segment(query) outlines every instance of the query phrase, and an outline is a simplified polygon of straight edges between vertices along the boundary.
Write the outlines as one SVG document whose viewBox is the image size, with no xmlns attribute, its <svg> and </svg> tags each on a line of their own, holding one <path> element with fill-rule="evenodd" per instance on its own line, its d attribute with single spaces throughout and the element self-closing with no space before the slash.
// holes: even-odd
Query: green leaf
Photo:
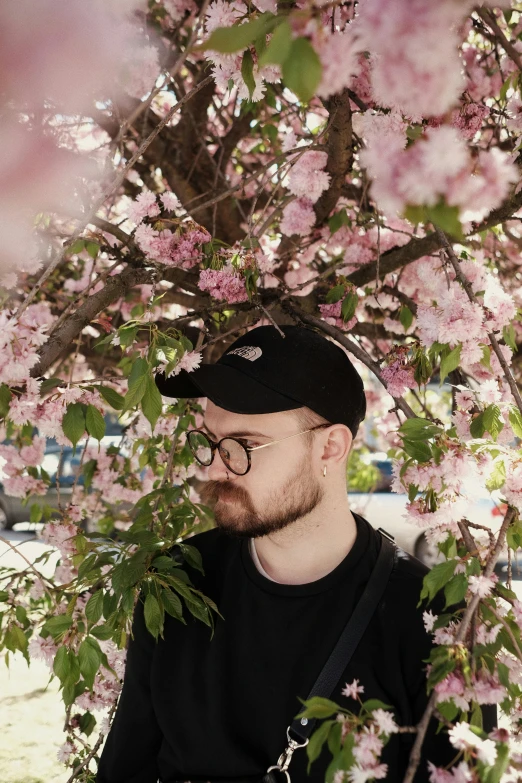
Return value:
<svg viewBox="0 0 522 783">
<path fill-rule="evenodd" d="M 124 411 L 128 410 L 140 403 L 147 389 L 149 376 L 149 366 L 146 360 L 142 358 L 139 358 L 134 361 L 129 378 L 128 389 L 124 399 Z"/>
<path fill-rule="evenodd" d="M 512 407 L 509 412 L 509 422 L 512 429 L 514 433 L 517 437 L 522 438 L 522 415 L 518 408 Z"/>
<path fill-rule="evenodd" d="M 405 452 L 416 461 L 420 463 L 429 462 L 432 458 L 432 452 L 430 446 L 426 443 L 422 441 L 411 441 L 413 440 L 403 438 L 403 447 Z"/>
<path fill-rule="evenodd" d="M 325 721 L 313 733 L 309 740 L 307 747 L 307 754 L 309 763 L 308 766 L 308 773 L 309 773 L 311 764 L 318 758 L 322 750 L 324 744 L 328 737 L 331 728 L 335 721 Z"/>
<path fill-rule="evenodd" d="M 399 312 L 399 319 L 405 331 L 409 329 L 413 321 L 413 313 L 407 305 L 402 305 Z"/>
<path fill-rule="evenodd" d="M 108 386 L 101 385 L 96 387 L 105 400 L 113 409 L 118 410 L 122 410 L 124 405 L 124 397 L 116 391 Z"/>
<path fill-rule="evenodd" d="M 275 28 L 270 41 L 267 47 L 259 58 L 259 67 L 260 69 L 269 64 L 276 64 L 282 66 L 287 59 L 290 53 L 292 41 L 292 31 L 289 23 L 285 20 Z"/>
<path fill-rule="evenodd" d="M 210 50 L 223 53 L 232 53 L 242 51 L 262 35 L 265 35 L 273 29 L 277 23 L 277 17 L 270 13 L 266 13 L 245 23 L 228 27 L 220 27 L 214 30 L 201 47 L 204 50 Z"/>
<path fill-rule="evenodd" d="M 86 426 L 85 409 L 83 405 L 79 403 L 69 403 L 65 414 L 62 421 L 62 428 L 64 433 L 75 447 L 82 436 L 84 435 Z"/>
<path fill-rule="evenodd" d="M 93 623 L 97 623 L 101 618 L 103 610 L 103 603 L 104 595 L 103 590 L 98 590 L 92 594 L 85 607 L 85 613 L 88 620 Z"/>
<path fill-rule="evenodd" d="M 421 594 L 421 599 L 427 597 L 430 602 L 439 590 L 452 578 L 458 561 L 456 560 L 449 560 L 435 565 L 424 578 L 423 582 L 423 586 Z"/>
<path fill-rule="evenodd" d="M 282 73 L 285 86 L 294 92 L 301 101 L 308 102 L 313 97 L 320 82 L 322 74 L 322 67 L 318 55 L 307 38 L 300 37 L 293 40 L 290 49 L 288 56 L 283 64 Z"/>
<path fill-rule="evenodd" d="M 79 725 L 80 731 L 86 735 L 86 736 L 90 736 L 96 725 L 96 719 L 92 713 L 87 712 L 80 716 L 79 721 Z"/>
<path fill-rule="evenodd" d="M 354 291 L 350 291 L 343 300 L 341 308 L 341 313 L 343 321 L 346 322 L 350 320 L 355 314 L 356 308 L 359 300 L 357 295 Z"/>
<path fill-rule="evenodd" d="M 150 633 L 157 639 L 162 629 L 162 615 L 157 598 L 153 595 L 149 593 L 145 598 L 144 607 L 145 624 Z"/>
<path fill-rule="evenodd" d="M 503 327 L 503 340 L 512 350 L 515 354 L 517 352 L 516 333 L 514 328 L 512 324 Z"/>
<path fill-rule="evenodd" d="M 11 392 L 6 384 L 0 384 L 0 418 L 5 418 L 8 414 L 11 398 Z"/>
<path fill-rule="evenodd" d="M 321 719 L 326 719 L 339 712 L 339 705 L 332 701 L 323 697 L 316 696 L 303 702 L 305 709 L 300 712 L 298 717 L 303 717 Z"/>
<path fill-rule="evenodd" d="M 417 440 L 422 441 L 441 435 L 444 431 L 442 428 L 423 418 L 410 418 L 403 422 L 398 431 L 400 435 L 411 441 Z"/>
<path fill-rule="evenodd" d="M 448 375 L 459 366 L 461 350 L 461 345 L 459 344 L 446 355 L 442 357 L 440 365 L 440 387 Z"/>
<path fill-rule="evenodd" d="M 41 505 L 37 503 L 33 503 L 30 508 L 30 522 L 34 524 L 38 523 L 41 521 L 43 514 L 43 510 Z"/>
<path fill-rule="evenodd" d="M 67 680 L 72 669 L 71 660 L 68 647 L 62 645 L 58 648 L 53 665 L 53 671 L 59 679 L 62 684 Z"/>
<path fill-rule="evenodd" d="M 485 428 L 490 434 L 495 442 L 504 425 L 502 421 L 500 408 L 496 405 L 492 404 L 485 409 L 483 413 L 483 419 Z"/>
<path fill-rule="evenodd" d="M 204 574 L 202 563 L 202 559 L 201 555 L 199 551 L 195 546 L 189 545 L 185 543 L 180 543 L 179 547 L 185 559 L 190 566 Z"/>
<path fill-rule="evenodd" d="M 85 248 L 86 250 L 93 260 L 95 260 L 97 256 L 99 251 L 99 247 L 98 243 L 91 241 L 86 241 L 85 244 Z"/>
<path fill-rule="evenodd" d="M 325 299 L 328 304 L 336 303 L 344 296 L 345 290 L 345 286 L 342 284 L 338 284 L 329 290 L 326 295 Z"/>
<path fill-rule="evenodd" d="M 63 385 L 64 385 L 64 381 L 59 378 L 51 378 L 49 379 L 45 379 L 42 383 L 40 387 L 40 396 L 44 396 L 46 394 L 50 392 L 54 389 Z"/>
<path fill-rule="evenodd" d="M 462 573 L 459 573 L 451 578 L 449 582 L 445 586 L 444 590 L 446 601 L 445 608 L 460 603 L 465 597 L 468 585 L 468 581 L 466 575 Z"/>
<path fill-rule="evenodd" d="M 392 705 L 387 704 L 378 699 L 370 699 L 362 703 L 362 709 L 366 710 L 367 712 L 371 712 L 377 709 L 392 709 Z"/>
<path fill-rule="evenodd" d="M 78 651 L 78 655 L 80 671 L 85 681 L 90 690 L 93 685 L 95 677 L 101 663 L 101 652 L 97 640 L 86 638 L 81 643 Z"/>
<path fill-rule="evenodd" d="M 329 218 L 328 223 L 330 230 L 331 235 L 333 235 L 344 225 L 351 226 L 351 221 L 345 209 L 344 208 L 337 212 Z"/>
<path fill-rule="evenodd" d="M 493 468 L 486 482 L 486 487 L 490 492 L 500 488 L 504 485 L 506 478 L 506 470 L 504 461 L 501 459 L 497 459 L 494 464 Z"/>
<path fill-rule="evenodd" d="M 73 621 L 71 616 L 67 615 L 57 615 L 47 620 L 44 625 L 42 630 L 48 632 L 55 640 L 71 627 Z"/>
<path fill-rule="evenodd" d="M 447 205 L 446 203 L 442 202 L 434 206 L 425 207 L 427 219 L 454 238 L 463 240 L 464 236 L 459 217 L 459 207 Z"/>
<path fill-rule="evenodd" d="M 508 529 L 506 538 L 508 546 L 515 551 L 520 548 L 522 548 L 522 520 L 517 519 L 510 525 Z"/>
<path fill-rule="evenodd" d="M 101 441 L 105 434 L 106 427 L 104 418 L 97 408 L 90 403 L 87 408 L 86 417 L 86 426 L 88 434 L 95 438 L 96 440 Z"/>
<path fill-rule="evenodd" d="M 471 421 L 470 428 L 470 433 L 473 438 L 481 438 L 485 431 L 484 416 L 483 412 L 478 415 Z"/>
<path fill-rule="evenodd" d="M 172 617 L 185 623 L 181 602 L 177 595 L 169 588 L 163 588 L 161 592 L 161 598 L 166 612 Z"/>
<path fill-rule="evenodd" d="M 437 702 L 437 710 L 449 721 L 453 721 L 459 712 L 459 708 L 455 705 L 453 701 L 449 701 L 445 702 Z"/>
<path fill-rule="evenodd" d="M 162 398 L 158 388 L 152 376 L 149 374 L 147 377 L 146 388 L 141 403 L 143 413 L 151 425 L 152 432 L 153 432 L 158 419 L 162 411 Z"/>
<path fill-rule="evenodd" d="M 80 253 L 84 250 L 85 244 L 85 240 L 81 239 L 76 239 L 66 250 L 67 255 L 76 255 Z"/>
<path fill-rule="evenodd" d="M 253 69 L 254 63 L 251 51 L 248 48 L 244 51 L 241 68 L 241 75 L 248 89 L 249 95 L 249 99 L 251 100 L 256 87 L 256 84 L 253 73 Z"/>
</svg>

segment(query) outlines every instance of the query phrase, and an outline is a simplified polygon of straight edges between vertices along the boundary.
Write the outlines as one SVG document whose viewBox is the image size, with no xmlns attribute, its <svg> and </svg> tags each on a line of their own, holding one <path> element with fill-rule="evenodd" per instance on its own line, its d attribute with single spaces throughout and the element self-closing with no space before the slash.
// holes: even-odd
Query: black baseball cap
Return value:
<svg viewBox="0 0 522 783">
<path fill-rule="evenodd" d="M 280 327 L 285 337 L 272 325 L 252 329 L 235 341 L 215 364 L 203 364 L 193 372 L 181 371 L 178 375 L 167 378 L 162 374 L 156 375 L 156 383 L 162 396 L 180 398 L 207 397 L 218 406 L 232 412 L 243 414 L 258 414 L 292 410 L 306 406 L 332 423 L 342 423 L 349 427 L 354 437 L 366 413 L 366 401 L 362 379 L 348 357 L 340 347 L 317 332 L 302 326 L 284 325 Z"/>
</svg>

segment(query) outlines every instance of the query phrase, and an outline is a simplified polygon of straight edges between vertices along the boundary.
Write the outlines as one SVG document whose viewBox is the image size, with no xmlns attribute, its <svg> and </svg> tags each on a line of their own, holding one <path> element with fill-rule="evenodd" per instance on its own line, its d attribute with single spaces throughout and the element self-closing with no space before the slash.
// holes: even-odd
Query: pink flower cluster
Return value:
<svg viewBox="0 0 522 783">
<path fill-rule="evenodd" d="M 41 536 L 42 540 L 47 544 L 54 547 L 60 551 L 62 558 L 66 558 L 70 555 L 77 553 L 74 537 L 81 533 L 81 529 L 71 523 L 49 522 L 44 527 Z"/>
<path fill-rule="evenodd" d="M 321 151 L 311 150 L 305 152 L 298 157 L 291 169 L 288 176 L 288 190 L 299 198 L 305 198 L 311 203 L 315 203 L 330 184 L 330 175 L 323 170 L 327 163 L 327 153 Z"/>
<path fill-rule="evenodd" d="M 157 203 L 155 194 L 147 190 L 143 190 L 132 203 L 129 209 L 129 218 L 138 225 L 146 217 L 152 218 L 160 215 L 160 210 Z"/>
<path fill-rule="evenodd" d="M 15 386 L 22 384 L 29 378 L 30 371 L 38 361 L 38 351 L 48 338 L 46 333 L 54 319 L 47 304 L 41 303 L 30 305 L 17 320 L 7 309 L 0 312 L 0 384 Z"/>
<path fill-rule="evenodd" d="M 353 316 L 349 321 L 345 322 L 342 318 L 341 307 L 342 309 L 342 300 L 332 304 L 320 304 L 319 307 L 322 316 L 326 322 L 344 331 L 350 331 L 357 322 L 357 317 Z"/>
<path fill-rule="evenodd" d="M 203 291 L 208 291 L 214 299 L 223 300 L 230 303 L 240 303 L 248 300 L 244 279 L 232 266 L 226 266 L 220 270 L 206 269 L 201 271 L 198 286 Z"/>
<path fill-rule="evenodd" d="M 2 466 L 2 471 L 4 475 L 3 487 L 6 494 L 15 497 L 24 497 L 29 494 L 42 495 L 47 492 L 47 484 L 43 481 L 32 476 L 25 474 L 25 469 L 30 466 L 39 466 L 43 459 L 45 448 L 45 438 L 34 437 L 32 445 L 23 447 L 19 450 L 11 445 L 0 444 L 0 458 L 6 462 Z"/>
<path fill-rule="evenodd" d="M 316 218 L 312 203 L 308 198 L 299 198 L 290 202 L 283 210 L 282 219 L 279 227 L 282 234 L 286 236 L 298 235 L 301 236 L 307 236 L 315 224 Z"/>
<path fill-rule="evenodd" d="M 372 93 L 378 105 L 398 110 L 410 117 L 417 118 L 442 115 L 456 102 L 464 86 L 458 51 L 459 38 L 456 28 L 466 10 L 466 3 L 456 3 L 451 0 L 444 0 L 434 3 L 429 0 L 395 0 L 391 12 L 388 0 L 367 0 L 360 7 L 360 12 L 355 24 L 361 50 L 369 50 L 372 56 Z"/>
<path fill-rule="evenodd" d="M 197 265 L 202 259 L 202 245 L 212 240 L 210 234 L 200 227 L 190 227 L 184 228 L 183 224 L 174 232 L 167 229 L 160 231 L 153 229 L 150 225 L 141 223 L 135 231 L 135 239 L 139 247 L 149 259 L 166 266 L 180 267 L 184 269 L 190 269 Z"/>
<path fill-rule="evenodd" d="M 473 139 L 476 133 L 481 129 L 483 121 L 490 113 L 490 109 L 485 105 L 471 102 L 464 104 L 460 109 L 453 112 L 452 119 L 452 125 L 459 130 L 464 139 Z"/>
<path fill-rule="evenodd" d="M 354 38 L 350 31 L 332 32 L 329 27 L 324 27 L 321 32 L 323 33 L 321 39 L 314 43 L 322 65 L 322 74 L 321 81 L 316 94 L 322 98 L 327 98 L 352 85 L 354 75 L 358 74 L 361 69 L 359 57 L 359 51 Z"/>
<path fill-rule="evenodd" d="M 456 129 L 449 126 L 441 126 L 437 128 L 428 128 L 423 136 L 415 143 L 404 150 L 404 139 L 397 134 L 384 140 L 374 136 L 360 155 L 361 162 L 373 179 L 372 192 L 382 210 L 387 214 L 402 213 L 408 205 L 420 205 L 433 206 L 443 200 L 450 206 L 457 206 L 461 212 L 463 220 L 479 220 L 499 205 L 507 195 L 511 184 L 519 180 L 516 168 L 509 160 L 507 155 L 496 148 L 487 151 L 481 150 L 476 161 L 472 159 L 465 142 Z"/>
<path fill-rule="evenodd" d="M 413 389 L 417 387 L 417 383 L 414 378 L 414 368 L 403 364 L 398 358 L 396 361 L 381 369 L 381 375 L 386 383 L 386 387 L 389 394 L 394 397 L 400 397 L 405 393 L 407 389 Z"/>
</svg>

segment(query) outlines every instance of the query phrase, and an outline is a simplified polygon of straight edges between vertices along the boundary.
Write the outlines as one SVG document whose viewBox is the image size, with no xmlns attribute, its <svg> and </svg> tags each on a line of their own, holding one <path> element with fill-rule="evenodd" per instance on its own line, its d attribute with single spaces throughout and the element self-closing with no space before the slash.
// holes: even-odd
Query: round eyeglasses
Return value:
<svg viewBox="0 0 522 783">
<path fill-rule="evenodd" d="M 240 439 L 233 437 L 225 437 L 217 442 L 211 439 L 209 435 L 201 430 L 188 430 L 187 435 L 188 443 L 192 453 L 199 464 L 206 467 L 211 466 L 217 449 L 226 468 L 236 475 L 245 475 L 251 469 L 251 452 L 270 446 L 283 441 L 324 427 L 331 426 L 330 423 L 324 423 L 314 427 L 259 446 L 249 447 Z"/>
</svg>

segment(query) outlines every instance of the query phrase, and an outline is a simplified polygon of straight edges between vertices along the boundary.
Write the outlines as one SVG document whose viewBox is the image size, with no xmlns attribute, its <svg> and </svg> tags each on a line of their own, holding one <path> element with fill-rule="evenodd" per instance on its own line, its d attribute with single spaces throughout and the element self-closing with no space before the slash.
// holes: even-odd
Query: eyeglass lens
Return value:
<svg viewBox="0 0 522 783">
<path fill-rule="evenodd" d="M 234 439 L 230 438 L 226 438 L 221 441 L 219 448 L 221 458 L 226 467 L 239 475 L 245 474 L 248 470 L 248 456 L 247 452 L 241 443 Z M 190 447 L 196 459 L 204 466 L 209 466 L 212 461 L 212 449 L 209 441 L 203 433 L 195 432 L 191 432 L 188 437 Z"/>
</svg>

